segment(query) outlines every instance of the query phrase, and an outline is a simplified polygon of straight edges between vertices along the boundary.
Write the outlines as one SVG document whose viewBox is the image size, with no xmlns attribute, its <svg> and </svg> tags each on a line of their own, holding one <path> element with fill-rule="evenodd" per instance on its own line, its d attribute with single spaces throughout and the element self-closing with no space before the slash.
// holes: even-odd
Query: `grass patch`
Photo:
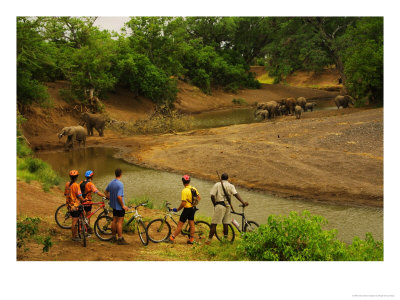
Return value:
<svg viewBox="0 0 400 300">
<path fill-rule="evenodd" d="M 237 99 L 233 99 L 232 102 L 233 104 L 242 105 L 246 105 L 248 104 L 243 98 L 239 98 Z"/>
<path fill-rule="evenodd" d="M 260 83 L 265 84 L 273 84 L 275 83 L 275 79 L 274 77 L 270 77 L 268 72 L 258 77 L 257 79 Z"/>
</svg>

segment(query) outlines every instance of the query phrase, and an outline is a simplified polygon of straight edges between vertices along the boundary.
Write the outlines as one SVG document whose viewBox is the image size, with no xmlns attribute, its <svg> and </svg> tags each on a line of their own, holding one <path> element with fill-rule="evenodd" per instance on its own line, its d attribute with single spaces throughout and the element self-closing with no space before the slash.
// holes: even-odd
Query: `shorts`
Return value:
<svg viewBox="0 0 400 300">
<path fill-rule="evenodd" d="M 194 216 L 196 211 L 197 210 L 193 207 L 189 208 L 184 208 L 179 220 L 184 223 L 187 220 L 194 220 Z"/>
<path fill-rule="evenodd" d="M 84 205 L 84 209 L 86 212 L 90 212 L 92 209 L 92 205 Z"/>
<path fill-rule="evenodd" d="M 70 214 L 72 218 L 78 218 L 80 214 L 80 211 L 78 210 L 74 210 L 76 211 L 70 211 Z"/>
<path fill-rule="evenodd" d="M 211 222 L 211 224 L 222 224 L 220 223 L 226 224 L 230 224 L 232 220 L 231 212 L 231 208 L 228 204 L 226 207 L 222 205 L 215 205 L 214 208 L 214 213 Z"/>
<path fill-rule="evenodd" d="M 116 217 L 124 217 L 125 215 L 125 210 L 119 210 L 113 209 L 113 216 Z"/>
</svg>

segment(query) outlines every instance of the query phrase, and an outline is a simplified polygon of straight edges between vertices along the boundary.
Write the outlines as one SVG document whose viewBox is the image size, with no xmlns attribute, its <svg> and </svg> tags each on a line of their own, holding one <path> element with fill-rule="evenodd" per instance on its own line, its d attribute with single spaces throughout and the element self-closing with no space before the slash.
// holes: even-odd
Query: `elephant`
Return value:
<svg viewBox="0 0 400 300">
<path fill-rule="evenodd" d="M 295 114 L 297 119 L 300 119 L 301 114 L 302 110 L 301 106 L 297 105 L 295 107 Z"/>
<path fill-rule="evenodd" d="M 256 114 L 256 118 L 259 119 L 257 118 L 261 118 L 261 120 L 267 119 L 269 117 L 269 113 L 268 110 L 267 110 L 259 109 L 261 110 L 257 110 L 255 114 Z"/>
<path fill-rule="evenodd" d="M 281 115 L 288 115 L 288 111 L 286 105 L 282 105 L 284 104 L 280 105 L 279 105 L 277 110 L 280 116 Z"/>
<path fill-rule="evenodd" d="M 83 147 L 85 147 L 86 143 L 86 136 L 87 136 L 85 128 L 81 126 L 71 126 L 69 127 L 64 127 L 58 135 L 58 136 L 60 140 L 63 136 L 67 136 L 67 139 L 65 143 L 65 148 L 68 149 L 72 144 L 72 148 L 74 148 L 74 143 L 75 139 L 79 144 L 79 148 L 81 144 L 81 142 L 83 143 Z"/>
<path fill-rule="evenodd" d="M 307 103 L 306 103 L 304 111 L 306 112 L 306 111 L 310 110 L 312 113 L 314 106 L 318 105 L 314 102 L 309 102 Z"/>
<path fill-rule="evenodd" d="M 305 107 L 307 102 L 306 98 L 302 97 L 298 97 L 296 101 L 296 104 L 302 107 L 305 112 Z"/>
<path fill-rule="evenodd" d="M 270 101 L 266 103 L 265 104 L 265 110 L 267 110 L 269 114 L 268 117 L 268 118 L 275 117 L 276 112 L 277 114 L 278 105 L 276 101 Z"/>
<path fill-rule="evenodd" d="M 296 99 L 292 97 L 288 97 L 290 98 L 285 99 L 284 104 L 287 108 L 287 109 L 291 115 L 292 114 L 294 113 L 294 109 L 296 105 Z"/>
<path fill-rule="evenodd" d="M 345 108 L 349 107 L 349 103 L 352 103 L 350 104 L 354 105 L 354 100 L 351 96 L 345 95 L 346 96 L 342 96 L 338 95 L 340 96 L 336 96 L 335 100 L 334 100 L 338 110 L 341 105 L 344 109 Z"/>
<path fill-rule="evenodd" d="M 98 131 L 99 135 L 100 136 L 104 136 L 103 132 L 106 122 L 105 118 L 101 115 L 88 113 L 86 112 L 84 113 L 83 113 L 81 117 L 83 121 L 82 125 L 86 125 L 87 128 L 87 132 L 88 136 L 93 136 L 93 128 L 94 128 Z"/>
</svg>

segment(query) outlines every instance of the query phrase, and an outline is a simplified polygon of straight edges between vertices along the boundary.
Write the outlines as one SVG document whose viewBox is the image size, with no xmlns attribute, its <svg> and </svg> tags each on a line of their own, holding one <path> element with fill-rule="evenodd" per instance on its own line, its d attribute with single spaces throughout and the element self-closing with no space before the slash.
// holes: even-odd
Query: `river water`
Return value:
<svg viewBox="0 0 400 300">
<path fill-rule="evenodd" d="M 117 150 L 110 148 L 101 148 L 95 147 L 66 152 L 37 152 L 37 157 L 49 163 L 53 168 L 67 182 L 69 178 L 67 173 L 72 169 L 77 169 L 80 175 L 79 180 L 83 179 L 84 172 L 89 169 L 94 170 L 94 183 L 100 190 L 104 190 L 107 185 L 114 177 L 114 170 L 119 166 L 123 171 L 122 183 L 124 183 L 125 195 L 125 200 L 136 198 L 149 198 L 159 208 L 165 201 L 170 201 L 176 208 L 180 203 L 180 193 L 183 187 L 181 180 L 182 174 L 177 174 L 149 169 L 130 164 L 121 159 L 115 158 Z M 290 199 L 281 198 L 265 193 L 252 191 L 241 187 L 237 187 L 238 192 L 249 205 L 246 209 L 246 215 L 248 219 L 253 220 L 261 224 L 266 222 L 269 215 L 288 215 L 292 210 L 300 213 L 306 209 L 312 214 L 321 215 L 329 221 L 325 228 L 329 229 L 336 228 L 338 232 L 338 239 L 351 244 L 354 235 L 364 239 L 367 232 L 371 232 L 376 240 L 383 240 L 383 210 L 378 208 L 358 207 L 349 207 L 334 205 L 330 205 Z M 209 195 L 210 190 L 215 182 L 192 178 L 191 184 L 197 188 L 202 196 L 202 200 L 198 207 L 198 214 L 211 217 L 213 209 Z M 233 198 L 237 212 L 239 202 Z M 60 203 L 64 201 L 63 197 L 60 197 Z"/>
</svg>

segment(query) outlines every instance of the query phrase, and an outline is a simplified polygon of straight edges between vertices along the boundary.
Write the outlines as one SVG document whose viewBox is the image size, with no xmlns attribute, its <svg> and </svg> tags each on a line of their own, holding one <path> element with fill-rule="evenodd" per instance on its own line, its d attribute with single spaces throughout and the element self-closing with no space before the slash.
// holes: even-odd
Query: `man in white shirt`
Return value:
<svg viewBox="0 0 400 300">
<path fill-rule="evenodd" d="M 237 192 L 234 185 L 228 182 L 228 174 L 224 173 L 221 176 L 221 181 L 216 183 L 212 188 L 210 192 L 212 202 L 214 206 L 214 213 L 212 218 L 210 232 L 208 240 L 206 243 L 209 244 L 216 231 L 217 224 L 223 224 L 223 229 L 225 239 L 228 234 L 228 226 L 232 221 L 230 201 L 232 195 L 236 197 L 244 206 L 248 206 L 248 203 L 243 201 L 239 194 Z"/>
</svg>

